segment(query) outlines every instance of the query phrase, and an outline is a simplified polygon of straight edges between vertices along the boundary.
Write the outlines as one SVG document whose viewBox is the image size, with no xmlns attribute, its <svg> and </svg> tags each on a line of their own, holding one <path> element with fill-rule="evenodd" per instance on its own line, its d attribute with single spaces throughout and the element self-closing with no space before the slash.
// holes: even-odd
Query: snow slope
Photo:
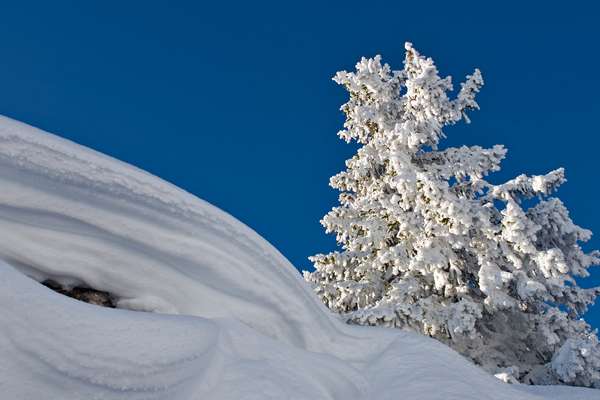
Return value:
<svg viewBox="0 0 600 400">
<path fill-rule="evenodd" d="M 396 330 L 346 325 L 328 312 L 313 295 L 291 264 L 273 247 L 242 223 L 207 203 L 143 171 L 73 143 L 0 116 L 0 399 L 393 399 L 403 398 L 426 399 L 600 399 L 600 391 L 557 387 L 537 388 L 502 384 L 440 343 L 418 335 Z M 36 282 L 51 278 L 65 285 L 85 285 L 117 295 L 119 309 L 102 308 L 61 296 Z"/>
</svg>

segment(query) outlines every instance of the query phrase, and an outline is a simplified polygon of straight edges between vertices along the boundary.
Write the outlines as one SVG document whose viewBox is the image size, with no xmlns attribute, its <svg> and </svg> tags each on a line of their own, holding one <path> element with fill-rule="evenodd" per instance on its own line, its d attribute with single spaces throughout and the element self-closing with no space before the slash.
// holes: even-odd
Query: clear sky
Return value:
<svg viewBox="0 0 600 400">
<path fill-rule="evenodd" d="M 329 80 L 338 69 L 352 69 L 359 57 L 380 54 L 392 67 L 401 68 L 404 41 L 411 41 L 421 52 L 434 58 L 442 74 L 452 75 L 457 83 L 478 66 L 487 82 L 478 100 L 483 110 L 471 114 L 472 124 L 449 128 L 447 145 L 507 145 L 509 152 L 503 168 L 492 180 L 508 179 L 520 173 L 539 174 L 564 165 L 568 180 L 558 193 L 570 209 L 575 222 L 598 233 L 587 248 L 600 248 L 600 215 L 597 211 L 599 134 L 596 119 L 600 112 L 599 9 L 590 2 L 571 1 L 559 8 L 547 2 L 420 2 L 410 1 L 271 2 L 133 1 L 6 1 L 0 10 L 0 113 L 34 125 L 141 167 L 228 211 L 263 235 L 300 269 L 311 268 L 306 256 L 334 249 L 334 239 L 325 235 L 318 221 L 336 202 L 337 194 L 327 186 L 329 177 L 343 168 L 343 162 L 355 150 L 335 136 L 343 121 L 339 107 L 345 100 L 345 91 Z M 600 304 L 586 318 L 600 328 Z M 600 284 L 600 267 L 585 285 Z"/>
</svg>

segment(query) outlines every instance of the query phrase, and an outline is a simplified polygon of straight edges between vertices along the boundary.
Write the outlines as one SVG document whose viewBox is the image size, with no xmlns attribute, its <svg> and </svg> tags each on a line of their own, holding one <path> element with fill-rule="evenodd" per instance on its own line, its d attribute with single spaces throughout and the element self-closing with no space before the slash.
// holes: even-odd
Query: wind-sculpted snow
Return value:
<svg viewBox="0 0 600 400">
<path fill-rule="evenodd" d="M 595 390 L 512 386 L 499 382 L 439 343 L 415 334 L 393 330 L 345 325 L 323 307 L 287 260 L 256 233 L 222 211 L 163 181 L 133 167 L 18 122 L 1 117 L 0 122 L 0 399 L 49 399 L 383 399 L 414 398 L 423 399 L 600 399 Z M 36 282 L 51 279 L 65 286 L 82 285 L 116 295 L 117 309 L 101 308 L 65 297 Z"/>
</svg>

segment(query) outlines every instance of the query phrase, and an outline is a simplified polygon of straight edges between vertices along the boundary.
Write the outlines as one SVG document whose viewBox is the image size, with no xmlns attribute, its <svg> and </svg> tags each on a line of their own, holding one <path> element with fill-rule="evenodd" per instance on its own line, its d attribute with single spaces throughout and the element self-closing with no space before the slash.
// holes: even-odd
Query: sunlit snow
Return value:
<svg viewBox="0 0 600 400">
<path fill-rule="evenodd" d="M 392 329 L 348 326 L 324 308 L 291 264 L 276 249 L 239 221 L 201 200 L 145 172 L 101 154 L 7 118 L 0 118 L 0 369 L 0 399 L 308 399 L 515 399 L 600 399 L 600 391 L 561 387 L 531 387 L 503 384 L 445 346 L 423 336 Z M 63 296 L 38 283 L 49 278 L 64 285 L 83 285 L 115 295 L 118 309 L 101 308 Z"/>
</svg>

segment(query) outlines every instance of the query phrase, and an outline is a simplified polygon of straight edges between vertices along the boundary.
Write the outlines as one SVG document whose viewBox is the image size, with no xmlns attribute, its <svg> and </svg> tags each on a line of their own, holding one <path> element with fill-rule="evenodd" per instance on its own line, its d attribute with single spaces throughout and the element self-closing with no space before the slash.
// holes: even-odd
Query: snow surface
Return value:
<svg viewBox="0 0 600 400">
<path fill-rule="evenodd" d="M 0 116 L 0 399 L 367 399 L 565 399 L 600 399 L 600 391 L 560 387 L 531 387 L 501 383 L 442 344 L 416 334 L 390 329 L 346 325 L 320 303 L 294 268 L 276 249 L 242 223 L 207 203 L 143 171 L 73 143 L 18 122 Z M 117 295 L 119 309 L 108 309 L 80 302 L 56 293 L 36 282 L 50 278 L 64 285 L 85 285 Z"/>
</svg>

